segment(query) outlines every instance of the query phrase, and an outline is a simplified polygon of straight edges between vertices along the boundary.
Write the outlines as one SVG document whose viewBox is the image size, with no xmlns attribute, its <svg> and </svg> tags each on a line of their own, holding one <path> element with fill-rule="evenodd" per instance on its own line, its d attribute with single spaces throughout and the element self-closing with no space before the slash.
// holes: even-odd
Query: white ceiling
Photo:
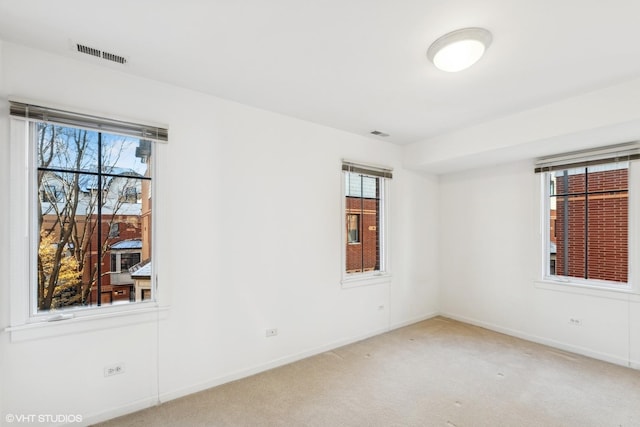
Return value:
<svg viewBox="0 0 640 427">
<path fill-rule="evenodd" d="M 402 145 L 423 140 L 457 129 L 610 85 L 640 76 L 640 0 L 347 0 L 121 0 L 99 1 L 77 0 L 0 0 L 0 39 L 88 61 L 95 61 L 71 50 L 72 41 L 123 55 L 129 60 L 125 66 L 103 62 L 106 66 L 366 136 L 374 129 L 391 134 L 386 140 Z M 484 58 L 471 69 L 453 74 L 438 71 L 425 57 L 429 44 L 444 33 L 467 26 L 482 26 L 493 32 L 493 43 Z"/>
</svg>

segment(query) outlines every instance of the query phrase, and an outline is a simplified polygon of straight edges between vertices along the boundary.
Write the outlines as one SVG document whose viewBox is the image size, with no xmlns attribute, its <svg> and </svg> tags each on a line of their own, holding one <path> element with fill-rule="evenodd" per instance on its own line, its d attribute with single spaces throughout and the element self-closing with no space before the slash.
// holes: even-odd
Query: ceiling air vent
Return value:
<svg viewBox="0 0 640 427">
<path fill-rule="evenodd" d="M 386 133 L 376 130 L 370 132 L 371 134 L 382 137 L 387 137 L 390 135 Z"/>
<path fill-rule="evenodd" d="M 107 52 L 102 51 L 102 58 L 111 61 L 116 62 L 121 64 L 125 64 L 127 62 L 125 57 Z"/>
<path fill-rule="evenodd" d="M 98 49 L 93 48 L 79 44 L 76 44 L 77 50 L 78 52 L 98 57 L 101 57 L 101 51 Z"/>
<path fill-rule="evenodd" d="M 114 54 L 109 52 L 103 51 L 99 49 L 77 43 L 75 44 L 77 52 L 89 55 L 113 62 L 121 64 L 126 64 L 127 60 L 124 56 Z"/>
</svg>

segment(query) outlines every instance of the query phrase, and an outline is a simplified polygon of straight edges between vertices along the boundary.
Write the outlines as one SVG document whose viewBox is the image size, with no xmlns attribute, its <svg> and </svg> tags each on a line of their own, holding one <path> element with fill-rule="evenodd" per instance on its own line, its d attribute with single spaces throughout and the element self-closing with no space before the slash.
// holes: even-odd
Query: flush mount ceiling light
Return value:
<svg viewBox="0 0 640 427">
<path fill-rule="evenodd" d="M 428 59 L 433 62 L 435 66 L 441 70 L 449 72 L 455 72 L 463 70 L 469 67 L 479 60 L 491 43 L 492 39 L 492 35 L 488 30 L 481 28 L 464 28 L 447 33 L 432 43 L 427 52 Z"/>
</svg>

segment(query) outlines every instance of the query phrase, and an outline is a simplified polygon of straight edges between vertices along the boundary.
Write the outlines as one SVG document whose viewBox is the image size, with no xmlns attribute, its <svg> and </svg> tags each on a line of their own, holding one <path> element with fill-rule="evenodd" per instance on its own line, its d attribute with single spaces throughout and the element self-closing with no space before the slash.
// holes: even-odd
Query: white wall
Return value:
<svg viewBox="0 0 640 427">
<path fill-rule="evenodd" d="M 8 132 L 6 120 L 0 120 L 0 206 L 8 206 L 9 203 L 8 192 L 4 190 L 9 187 L 9 157 L 6 150 L 6 136 Z M 8 272 L 9 247 L 5 244 L 0 244 L 0 272 Z M 9 227 L 8 220 L 0 212 L 0 240 L 5 241 L 9 231 Z M 7 325 L 9 320 L 9 314 L 6 305 L 0 309 L 0 325 Z M 0 384 L 5 384 L 4 374 L 6 363 L 4 360 L 4 352 L 0 351 Z M 3 70 L 3 43 L 0 39 L 0 88 L 4 87 Z M 0 301 L 9 301 L 8 287 L 0 285 Z M 0 117 L 5 117 L 8 113 L 6 103 L 0 104 Z M 4 394 L 0 389 L 0 414 L 4 414 Z M 0 333 L 0 350 L 6 341 L 7 337 Z M 1 280 L 6 280 L 5 273 L 0 273 Z"/>
<path fill-rule="evenodd" d="M 160 304 L 170 307 L 159 320 L 124 326 L 115 320 L 94 331 L 74 332 L 73 327 L 56 336 L 13 342 L 9 332 L 0 332 L 1 412 L 23 414 L 80 414 L 89 423 L 189 393 L 430 316 L 438 312 L 437 262 L 438 180 L 403 169 L 400 147 L 131 76 L 84 62 L 49 55 L 4 42 L 0 54 L 0 99 L 15 96 L 74 109 L 169 125 L 171 143 L 158 147 L 159 173 L 153 184 L 157 190 L 157 250 L 153 260 L 158 262 Z M 341 290 L 341 183 L 340 162 L 342 158 L 394 166 L 390 216 L 392 283 Z M 0 204 L 9 203 L 7 162 L 9 147 L 6 101 L 0 107 Z M 0 265 L 0 330 L 9 326 L 8 275 L 5 263 Z M 103 366 L 124 361 L 127 373 L 104 379 Z M 5 237 L 11 220 L 0 210 L 0 229 Z M 1 238 L 0 255 L 4 263 L 10 249 L 5 238 Z M 265 328 L 278 328 L 279 336 L 268 339 L 264 337 Z"/>
<path fill-rule="evenodd" d="M 441 310 L 444 315 L 513 335 L 620 364 L 640 368 L 640 296 L 597 290 L 586 290 L 559 285 L 548 285 L 539 282 L 541 269 L 540 184 L 539 177 L 533 173 L 533 164 L 529 160 L 445 175 L 440 177 L 440 208 Z M 572 318 L 582 319 L 582 326 L 574 326 L 568 321 Z"/>
</svg>

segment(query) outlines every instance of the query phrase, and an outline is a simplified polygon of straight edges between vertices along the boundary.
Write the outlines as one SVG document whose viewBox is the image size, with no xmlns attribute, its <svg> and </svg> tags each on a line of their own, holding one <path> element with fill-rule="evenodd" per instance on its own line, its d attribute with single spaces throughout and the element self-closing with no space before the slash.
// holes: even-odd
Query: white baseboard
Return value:
<svg viewBox="0 0 640 427">
<path fill-rule="evenodd" d="M 80 425 L 90 425 L 139 411 L 166 402 L 230 382 L 244 378 L 316 355 L 387 332 L 388 328 L 383 328 L 369 333 L 334 342 L 298 353 L 273 360 L 266 363 L 257 365 L 250 368 L 240 370 L 223 376 L 212 378 L 202 382 L 183 388 L 162 393 L 157 397 L 148 398 L 100 413 L 85 417 Z"/>
<path fill-rule="evenodd" d="M 640 361 L 631 361 L 585 348 L 570 345 L 550 339 L 529 334 L 518 330 L 502 327 L 498 325 L 451 313 L 433 312 L 407 320 L 390 324 L 388 328 L 378 329 L 365 334 L 344 339 L 310 349 L 225 375 L 217 377 L 183 388 L 162 393 L 157 397 L 144 399 L 104 412 L 90 416 L 84 419 L 82 425 L 88 425 L 104 421 L 154 406 L 162 402 L 166 402 L 269 370 L 313 356 L 387 332 L 417 323 L 437 316 L 441 316 L 519 338 L 604 361 L 640 370 Z"/>
<path fill-rule="evenodd" d="M 412 325 L 416 323 L 430 319 L 440 315 L 440 313 L 438 312 L 433 312 L 428 314 L 416 317 L 409 320 L 395 323 L 390 325 L 389 331 Z"/>
<path fill-rule="evenodd" d="M 152 398 L 143 399 L 100 413 L 91 415 L 84 417 L 81 423 L 67 424 L 70 426 L 89 426 L 112 419 L 148 408 L 158 404 L 156 396 Z"/>
<path fill-rule="evenodd" d="M 636 369 L 640 369 L 640 364 L 631 361 L 624 358 L 582 347 L 568 344 L 562 342 L 547 338 L 529 334 L 521 331 L 503 327 L 490 323 L 471 318 L 450 313 L 441 313 L 442 316 L 477 326 L 497 332 L 512 336 L 536 343 L 545 345 L 559 349 L 615 364 Z"/>
<path fill-rule="evenodd" d="M 393 324 L 388 327 L 375 330 L 368 333 L 336 341 L 291 355 L 283 357 L 261 364 L 225 375 L 207 380 L 181 389 L 168 391 L 152 397 L 134 402 L 103 412 L 85 417 L 80 425 L 90 425 L 132 413 L 172 400 L 253 375 L 329 351 L 350 344 L 425 320 L 438 316 L 438 311 Z"/>
<path fill-rule="evenodd" d="M 271 361 L 215 378 L 187 387 L 178 390 L 170 391 L 160 394 L 160 401 L 164 402 L 172 400 L 240 379 L 301 360 L 319 354 L 353 343 L 387 332 L 387 329 L 378 329 L 366 334 L 336 341 L 329 344 L 317 347 L 291 355 L 282 357 Z"/>
<path fill-rule="evenodd" d="M 421 316 L 405 321 L 396 323 L 385 329 L 379 329 L 362 335 L 356 336 L 341 340 L 335 341 L 329 344 L 317 347 L 267 362 L 247 369 L 243 369 L 230 374 L 214 378 L 198 384 L 177 390 L 160 394 L 160 401 L 164 402 L 179 398 L 233 381 L 240 379 L 282 366 L 350 344 L 396 329 L 426 320 L 439 315 L 436 311 L 429 314 Z"/>
</svg>

